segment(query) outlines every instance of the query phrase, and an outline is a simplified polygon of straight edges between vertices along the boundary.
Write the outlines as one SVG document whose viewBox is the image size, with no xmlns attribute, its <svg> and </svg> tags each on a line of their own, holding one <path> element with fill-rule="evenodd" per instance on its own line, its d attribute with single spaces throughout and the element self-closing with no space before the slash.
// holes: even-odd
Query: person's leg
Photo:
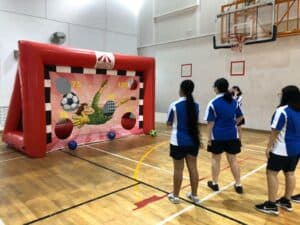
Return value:
<svg viewBox="0 0 300 225">
<path fill-rule="evenodd" d="M 193 196 L 197 196 L 198 182 L 199 178 L 197 164 L 197 157 L 188 154 L 185 158 L 187 165 L 189 173 L 191 186 L 192 194 Z"/>
<path fill-rule="evenodd" d="M 283 167 L 285 178 L 285 192 L 284 197 L 282 197 L 276 201 L 277 205 L 284 209 L 288 211 L 293 211 L 292 204 L 291 205 L 292 195 L 296 185 L 295 173 L 294 172 L 297 166 L 299 159 L 298 157 L 285 157 L 283 161 Z"/>
<path fill-rule="evenodd" d="M 300 193 L 296 194 L 292 196 L 291 195 L 291 200 L 296 203 L 300 203 Z"/>
<path fill-rule="evenodd" d="M 296 184 L 294 173 L 293 171 L 289 171 L 291 172 L 286 172 L 284 173 L 285 177 L 285 192 L 284 197 L 282 197 L 276 201 L 277 206 L 278 206 L 288 211 L 293 211 L 292 205 L 290 199 L 291 201 L 291 196 L 295 188 L 295 182 Z"/>
<path fill-rule="evenodd" d="M 266 174 L 267 176 L 268 198 L 268 201 L 265 202 L 261 204 L 256 205 L 255 208 L 259 211 L 269 214 L 279 215 L 279 211 L 277 205 L 282 205 L 277 202 L 276 203 L 276 199 L 278 188 L 278 180 L 277 176 L 279 172 L 283 169 L 284 163 L 284 162 L 281 157 L 272 153 L 271 153 L 269 158 L 268 158 Z"/>
<path fill-rule="evenodd" d="M 173 183 L 173 193 L 175 197 L 178 197 L 179 195 L 180 190 L 183 176 L 184 163 L 184 159 L 180 159 L 180 160 L 173 159 L 174 168 Z"/>
<path fill-rule="evenodd" d="M 208 187 L 212 189 L 214 191 L 219 191 L 218 180 L 219 175 L 220 171 L 220 168 L 221 154 L 216 154 L 212 153 L 212 164 L 211 168 L 212 174 L 212 181 L 208 181 L 207 183 Z"/>
<path fill-rule="evenodd" d="M 284 196 L 286 199 L 290 199 L 292 195 L 296 185 L 296 181 L 294 172 L 289 172 L 285 173 L 285 194 Z"/>
<path fill-rule="evenodd" d="M 278 171 L 274 171 L 267 169 L 267 175 L 268 191 L 268 198 L 270 202 L 276 202 L 278 187 L 278 181 L 277 174 L 278 176 Z"/>
<path fill-rule="evenodd" d="M 241 125 L 239 126 L 238 127 L 239 139 L 242 140 L 242 129 Z"/>
<path fill-rule="evenodd" d="M 240 171 L 239 166 L 237 161 L 236 156 L 237 155 L 233 154 L 226 153 L 226 156 L 231 169 L 231 171 L 235 180 L 236 184 L 236 185 L 240 185 L 241 184 L 240 177 Z"/>
<path fill-rule="evenodd" d="M 268 192 L 268 198 L 269 200 L 261 204 L 256 205 L 255 207 L 258 211 L 269 214 L 278 215 L 279 215 L 279 211 L 277 206 L 276 203 L 276 197 L 278 189 L 278 178 L 277 180 L 278 171 L 274 171 L 269 169 L 267 169 L 266 176 L 267 174 Z"/>
<path fill-rule="evenodd" d="M 300 193 L 296 193 L 298 194 L 294 194 L 292 197 L 291 195 L 291 199 L 293 202 L 300 203 Z M 295 168 L 297 168 L 297 166 L 299 161 L 299 157 L 298 155 L 298 159 L 297 159 Z M 296 179 L 295 181 L 295 186 L 296 184 Z"/>
<path fill-rule="evenodd" d="M 214 184 L 217 184 L 218 183 L 218 179 L 220 172 L 220 167 L 221 155 L 223 154 L 216 154 L 212 153 L 212 165 L 211 169 L 212 173 L 212 180 Z"/>
</svg>

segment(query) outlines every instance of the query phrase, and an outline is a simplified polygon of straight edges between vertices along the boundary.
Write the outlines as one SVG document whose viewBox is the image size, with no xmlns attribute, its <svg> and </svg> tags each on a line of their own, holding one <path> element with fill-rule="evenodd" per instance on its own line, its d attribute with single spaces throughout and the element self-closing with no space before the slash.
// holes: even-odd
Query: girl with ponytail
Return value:
<svg viewBox="0 0 300 225">
<path fill-rule="evenodd" d="M 171 104 L 168 111 L 168 116 L 167 125 L 172 126 L 172 131 L 170 141 L 170 155 L 173 159 L 174 168 L 173 183 L 173 192 L 168 195 L 169 200 L 175 204 L 179 203 L 179 193 L 182 181 L 184 165 L 184 158 L 185 160 L 189 171 L 191 187 L 192 191 L 186 195 L 195 203 L 199 204 L 200 202 L 197 196 L 198 180 L 197 157 L 200 145 L 198 121 L 199 113 L 199 105 L 195 103 L 192 95 L 194 88 L 194 83 L 190 80 L 184 80 L 180 86 L 180 99 L 172 103 Z"/>
<path fill-rule="evenodd" d="M 240 194 L 244 192 L 240 180 L 240 170 L 235 156 L 240 152 L 241 146 L 238 130 L 236 124 L 243 120 L 243 115 L 238 102 L 232 98 L 232 94 L 228 90 L 229 84 L 227 80 L 223 78 L 217 79 L 214 84 L 214 90 L 217 96 L 209 102 L 204 119 L 208 122 L 208 151 L 212 153 L 212 181 L 208 181 L 207 185 L 214 191 L 219 191 L 218 180 L 220 169 L 221 154 L 225 152 L 235 180 L 235 191 Z"/>
</svg>

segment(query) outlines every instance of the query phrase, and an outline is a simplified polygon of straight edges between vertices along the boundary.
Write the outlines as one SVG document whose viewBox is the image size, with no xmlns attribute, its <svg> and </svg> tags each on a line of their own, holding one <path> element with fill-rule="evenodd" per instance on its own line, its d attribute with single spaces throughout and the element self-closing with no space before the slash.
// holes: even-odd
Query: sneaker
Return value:
<svg viewBox="0 0 300 225">
<path fill-rule="evenodd" d="M 300 203 L 300 194 L 296 194 L 298 195 L 295 195 L 291 197 L 291 201 L 298 203 Z"/>
<path fill-rule="evenodd" d="M 235 183 L 234 187 L 235 191 L 239 194 L 242 194 L 243 192 L 243 187 L 240 185 L 236 185 Z"/>
<path fill-rule="evenodd" d="M 218 184 L 213 184 L 213 182 L 212 181 L 208 181 L 207 183 L 208 187 L 212 189 L 214 191 L 219 191 L 219 187 Z"/>
<path fill-rule="evenodd" d="M 276 201 L 276 204 L 277 206 L 282 208 L 290 212 L 293 211 L 292 205 L 290 201 L 291 200 L 289 200 L 284 197 L 280 198 L 280 199 Z"/>
<path fill-rule="evenodd" d="M 264 202 L 263 204 L 255 205 L 256 210 L 257 210 L 264 213 L 275 215 L 279 215 L 279 211 L 278 208 L 275 203 L 268 201 Z"/>
<path fill-rule="evenodd" d="M 191 192 L 190 192 L 186 194 L 187 198 L 188 198 L 196 204 L 199 205 L 200 203 L 200 198 L 199 200 L 198 196 L 193 196 Z"/>
<path fill-rule="evenodd" d="M 175 197 L 173 193 L 169 193 L 171 194 L 168 194 L 168 199 L 174 204 L 179 204 L 180 202 L 180 201 L 179 197 Z"/>
</svg>

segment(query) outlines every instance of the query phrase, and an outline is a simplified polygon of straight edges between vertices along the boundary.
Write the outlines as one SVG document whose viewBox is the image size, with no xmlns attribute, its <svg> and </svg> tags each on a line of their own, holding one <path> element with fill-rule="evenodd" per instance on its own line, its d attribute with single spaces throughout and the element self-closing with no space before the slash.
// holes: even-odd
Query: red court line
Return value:
<svg viewBox="0 0 300 225">
<path fill-rule="evenodd" d="M 146 206 L 147 206 L 147 205 L 160 200 L 161 199 L 167 196 L 167 195 L 160 196 L 154 195 L 150 197 L 136 203 L 135 204 L 137 207 L 132 210 L 134 211 L 140 209 Z"/>
</svg>

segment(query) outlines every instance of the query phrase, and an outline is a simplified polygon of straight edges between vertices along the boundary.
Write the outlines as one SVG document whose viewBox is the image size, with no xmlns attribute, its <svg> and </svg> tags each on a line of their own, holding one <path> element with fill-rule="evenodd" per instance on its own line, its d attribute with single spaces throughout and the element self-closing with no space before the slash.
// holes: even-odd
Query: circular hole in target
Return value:
<svg viewBox="0 0 300 225">
<path fill-rule="evenodd" d="M 73 124 L 71 120 L 69 119 L 62 119 L 56 123 L 54 131 L 56 136 L 60 139 L 67 139 L 71 134 L 73 130 Z"/>
<path fill-rule="evenodd" d="M 121 121 L 121 124 L 124 129 L 129 130 L 133 129 L 136 123 L 136 115 L 135 117 L 134 113 L 130 112 L 125 112 L 127 113 L 123 114 Z"/>
<path fill-rule="evenodd" d="M 134 78 L 130 78 L 128 81 L 128 88 L 131 90 L 136 90 L 138 85 L 138 83 Z"/>
</svg>

